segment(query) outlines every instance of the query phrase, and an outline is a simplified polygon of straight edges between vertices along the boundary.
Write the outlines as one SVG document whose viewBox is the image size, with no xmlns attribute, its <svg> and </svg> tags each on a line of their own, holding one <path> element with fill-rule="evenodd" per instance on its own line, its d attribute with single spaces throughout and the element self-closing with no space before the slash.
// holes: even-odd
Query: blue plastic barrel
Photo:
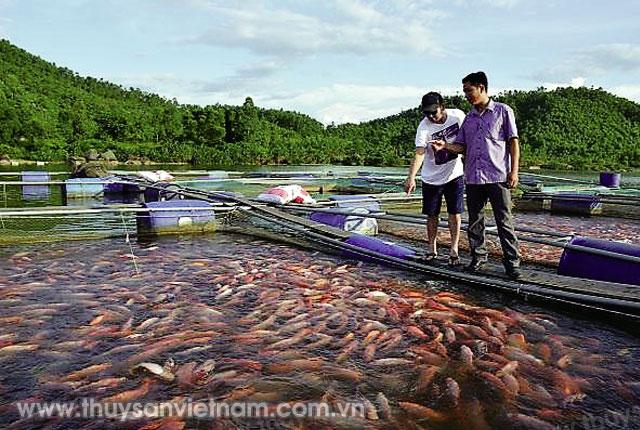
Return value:
<svg viewBox="0 0 640 430">
<path fill-rule="evenodd" d="M 342 208 L 362 208 L 366 209 L 370 212 L 377 212 L 381 210 L 380 202 L 375 196 L 369 195 L 337 195 L 329 198 L 329 200 L 337 202 L 336 206 Z M 351 200 L 361 200 L 357 202 Z"/>
<path fill-rule="evenodd" d="M 214 229 L 215 214 L 212 207 L 211 203 L 198 200 L 186 200 L 172 200 L 152 202 L 148 202 L 142 205 L 150 210 L 147 212 L 141 212 L 137 214 L 137 221 L 138 233 L 142 235 L 149 234 L 156 234 L 209 231 Z"/>
<path fill-rule="evenodd" d="M 74 178 L 65 180 L 64 193 L 66 199 L 81 198 L 95 196 L 102 193 L 105 185 L 103 178 Z"/>
<path fill-rule="evenodd" d="M 583 215 L 592 215 L 602 213 L 602 204 L 600 200 L 600 197 L 592 194 L 584 194 L 572 192 L 560 192 L 555 194 L 551 198 L 551 202 L 550 209 L 552 212 L 561 213 Z"/>
<path fill-rule="evenodd" d="M 621 175 L 620 173 L 610 172 L 600 172 L 600 185 L 610 188 L 620 188 Z"/>
<path fill-rule="evenodd" d="M 343 230 L 347 215 L 325 212 L 315 212 L 311 214 L 310 218 L 312 221 L 332 226 Z"/>
<path fill-rule="evenodd" d="M 345 242 L 345 243 L 372 251 L 385 255 L 402 259 L 407 259 L 417 253 L 413 250 L 399 245 L 392 242 L 388 242 L 381 239 L 354 233 Z M 347 256 L 368 260 L 367 256 L 362 256 L 352 252 L 346 251 Z"/>
<path fill-rule="evenodd" d="M 50 195 L 50 190 L 49 185 L 23 185 L 22 188 L 23 199 L 28 200 L 35 200 L 48 199 Z M 23 182 L 46 182 L 50 181 L 50 176 L 48 172 L 44 171 L 23 171 L 21 176 Z"/>
<path fill-rule="evenodd" d="M 565 248 L 559 262 L 558 274 L 568 276 L 635 285 L 640 285 L 640 264 L 615 258 L 611 256 L 596 255 L 573 249 Z M 640 257 L 640 246 L 624 243 L 576 236 L 567 244 L 582 246 L 588 248 L 613 252 L 631 256 Z"/>
<path fill-rule="evenodd" d="M 377 220 L 365 216 L 370 212 L 362 208 L 329 208 L 325 211 L 312 213 L 310 217 L 312 221 L 332 226 L 345 231 L 350 231 L 368 235 L 375 235 L 378 231 Z M 351 214 L 337 213 L 331 212 L 348 212 Z"/>
</svg>

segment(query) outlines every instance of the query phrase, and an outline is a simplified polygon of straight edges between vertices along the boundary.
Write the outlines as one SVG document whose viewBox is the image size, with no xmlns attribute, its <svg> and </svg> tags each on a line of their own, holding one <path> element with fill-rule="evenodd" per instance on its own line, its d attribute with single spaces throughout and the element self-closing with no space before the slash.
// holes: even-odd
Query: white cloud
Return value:
<svg viewBox="0 0 640 430">
<path fill-rule="evenodd" d="M 286 67 L 281 60 L 272 59 L 243 66 L 237 69 L 234 74 L 222 77 L 202 85 L 200 91 L 203 93 L 211 93 L 227 91 L 228 92 L 235 88 L 244 92 L 248 91 L 252 91 L 260 87 L 266 81 L 283 68 Z"/>
<path fill-rule="evenodd" d="M 355 0 L 332 0 L 311 5 L 299 3 L 272 2 L 265 0 L 255 0 L 240 4 L 211 0 L 191 0 L 190 4 L 202 9 L 212 16 L 212 26 L 204 33 L 185 41 L 225 47 L 240 47 L 261 55 L 278 56 L 285 58 L 292 56 L 308 56 L 320 53 L 362 55 L 377 53 L 442 55 L 443 51 L 429 27 L 447 14 L 427 4 L 422 8 L 405 8 L 403 1 L 379 2 Z"/>
<path fill-rule="evenodd" d="M 640 85 L 619 85 L 621 86 L 616 86 L 608 89 L 609 91 L 618 96 L 626 98 L 635 102 L 640 103 Z"/>
<path fill-rule="evenodd" d="M 586 79 L 580 76 L 573 78 L 568 82 L 563 83 L 553 82 L 545 82 L 541 85 L 545 88 L 549 90 L 553 90 L 557 88 L 566 87 L 574 87 L 572 88 L 584 87 L 586 83 Z"/>
<path fill-rule="evenodd" d="M 12 23 L 10 22 L 13 22 L 9 19 L 4 18 L 0 17 L 0 38 L 3 38 L 8 39 L 9 37 L 8 33 L 6 29 L 7 25 Z"/>
<path fill-rule="evenodd" d="M 441 86 L 432 86 L 428 88 L 410 85 L 372 85 L 346 84 L 342 83 L 320 87 L 303 92 L 265 95 L 262 99 L 256 98 L 257 104 L 261 105 L 260 100 L 270 107 L 282 107 L 307 113 L 325 124 L 329 124 L 333 122 L 337 124 L 349 122 L 358 123 L 400 113 L 401 111 L 417 107 L 423 94 L 429 91 L 438 91 L 445 95 L 452 95 L 460 92 L 460 88 Z"/>
<path fill-rule="evenodd" d="M 489 6 L 499 8 L 511 8 L 520 3 L 520 0 L 480 0 L 480 2 Z"/>
<path fill-rule="evenodd" d="M 406 109 L 417 106 L 425 89 L 411 86 L 386 86 L 343 84 L 334 84 L 303 92 L 281 96 L 270 96 L 267 101 L 275 106 L 291 105 L 298 106 L 301 111 L 313 112 L 312 116 L 326 124 L 352 122 L 360 122 L 394 114 Z"/>
<path fill-rule="evenodd" d="M 627 73 L 640 71 L 640 44 L 617 43 L 613 44 L 606 44 L 596 45 L 579 51 L 570 56 L 564 61 L 545 70 L 537 73 L 534 78 L 543 80 L 546 79 L 556 79 L 565 80 L 572 76 L 600 76 L 615 72 L 620 72 Z"/>
<path fill-rule="evenodd" d="M 617 44 L 598 45 L 586 51 L 586 58 L 597 67 L 601 68 L 605 71 L 611 68 L 623 71 L 631 72 L 640 69 L 640 44 L 615 43 Z"/>
<path fill-rule="evenodd" d="M 504 8 L 508 9 L 512 8 L 521 2 L 521 0 L 453 0 L 453 3 L 459 6 L 468 7 L 472 7 L 477 6 L 478 3 L 494 8 Z"/>
</svg>

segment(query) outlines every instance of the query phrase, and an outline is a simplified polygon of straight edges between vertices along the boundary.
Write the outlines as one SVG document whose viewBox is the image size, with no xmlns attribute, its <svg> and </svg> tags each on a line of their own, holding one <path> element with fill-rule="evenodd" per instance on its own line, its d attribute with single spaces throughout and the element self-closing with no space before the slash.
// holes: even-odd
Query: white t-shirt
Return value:
<svg viewBox="0 0 640 430">
<path fill-rule="evenodd" d="M 431 140 L 443 139 L 448 143 L 452 143 L 457 135 L 460 127 L 466 115 L 460 109 L 445 109 L 447 116 L 446 121 L 442 124 L 433 123 L 426 116 L 420 123 L 417 129 L 415 141 L 416 148 L 425 147 L 425 156 L 421 173 L 421 178 L 423 182 L 433 185 L 442 185 L 464 174 L 464 170 L 460 154 L 453 160 L 439 165 L 435 163 L 434 149 L 427 143 Z"/>
</svg>

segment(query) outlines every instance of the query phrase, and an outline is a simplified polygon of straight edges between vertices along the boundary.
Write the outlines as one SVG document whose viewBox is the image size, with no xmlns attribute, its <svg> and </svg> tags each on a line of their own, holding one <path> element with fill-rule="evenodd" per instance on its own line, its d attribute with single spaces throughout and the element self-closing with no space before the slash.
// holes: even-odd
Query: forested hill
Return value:
<svg viewBox="0 0 640 430">
<path fill-rule="evenodd" d="M 46 160 L 63 160 L 72 155 L 80 155 L 92 147 L 100 151 L 112 149 L 121 161 L 133 158 L 146 158 L 156 161 L 181 161 L 221 165 L 280 163 L 298 164 L 315 163 L 384 165 L 407 165 L 413 154 L 413 140 L 420 113 L 417 107 L 386 118 L 363 123 L 324 127 L 318 121 L 300 113 L 255 107 L 250 97 L 240 106 L 216 105 L 204 107 L 180 104 L 133 88 L 127 89 L 102 80 L 81 76 L 68 69 L 51 64 L 5 41 L 0 39 L 0 154 L 15 158 Z M 515 109 L 523 148 L 523 164 L 538 164 L 551 167 L 602 168 L 620 169 L 640 166 L 640 105 L 599 90 L 566 88 L 549 92 L 542 90 L 502 94 L 497 99 L 509 104 Z M 448 104 L 467 111 L 469 107 L 461 96 L 447 99 Z"/>
</svg>

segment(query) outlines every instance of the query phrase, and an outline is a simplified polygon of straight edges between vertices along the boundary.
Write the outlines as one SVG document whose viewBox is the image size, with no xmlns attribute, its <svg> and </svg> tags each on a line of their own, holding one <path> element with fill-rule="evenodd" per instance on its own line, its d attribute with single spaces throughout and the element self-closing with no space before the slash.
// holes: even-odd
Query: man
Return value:
<svg viewBox="0 0 640 430">
<path fill-rule="evenodd" d="M 443 97 L 438 93 L 430 92 L 423 96 L 421 105 L 424 116 L 417 129 L 415 141 L 416 151 L 405 184 L 405 191 L 409 194 L 416 189 L 415 176 L 422 165 L 421 173 L 423 202 L 422 214 L 427 215 L 427 239 L 428 245 L 427 260 L 431 260 L 437 257 L 437 232 L 443 195 L 446 201 L 448 216 L 448 224 L 451 237 L 451 243 L 449 261 L 449 266 L 456 266 L 460 264 L 458 252 L 461 218 L 463 210 L 463 168 L 461 157 L 457 154 L 450 154 L 445 151 L 439 151 L 437 155 L 429 143 L 435 140 L 452 141 L 458 133 L 465 114 L 458 109 L 445 109 Z"/>
<path fill-rule="evenodd" d="M 453 144 L 440 140 L 432 144 L 435 150 L 445 149 L 457 153 L 465 152 L 465 165 L 464 169 L 469 217 L 468 237 L 471 250 L 471 261 L 467 268 L 471 272 L 477 272 L 487 262 L 487 251 L 485 241 L 484 207 L 489 200 L 493 210 L 503 253 L 503 262 L 507 275 L 513 279 L 520 278 L 520 259 L 511 210 L 511 200 L 510 189 L 517 187 L 520 152 L 516 125 L 513 111 L 508 105 L 493 101 L 488 95 L 488 80 L 486 74 L 482 71 L 467 75 L 462 81 L 465 97 L 473 106 L 472 110 L 468 113 Z"/>
</svg>

